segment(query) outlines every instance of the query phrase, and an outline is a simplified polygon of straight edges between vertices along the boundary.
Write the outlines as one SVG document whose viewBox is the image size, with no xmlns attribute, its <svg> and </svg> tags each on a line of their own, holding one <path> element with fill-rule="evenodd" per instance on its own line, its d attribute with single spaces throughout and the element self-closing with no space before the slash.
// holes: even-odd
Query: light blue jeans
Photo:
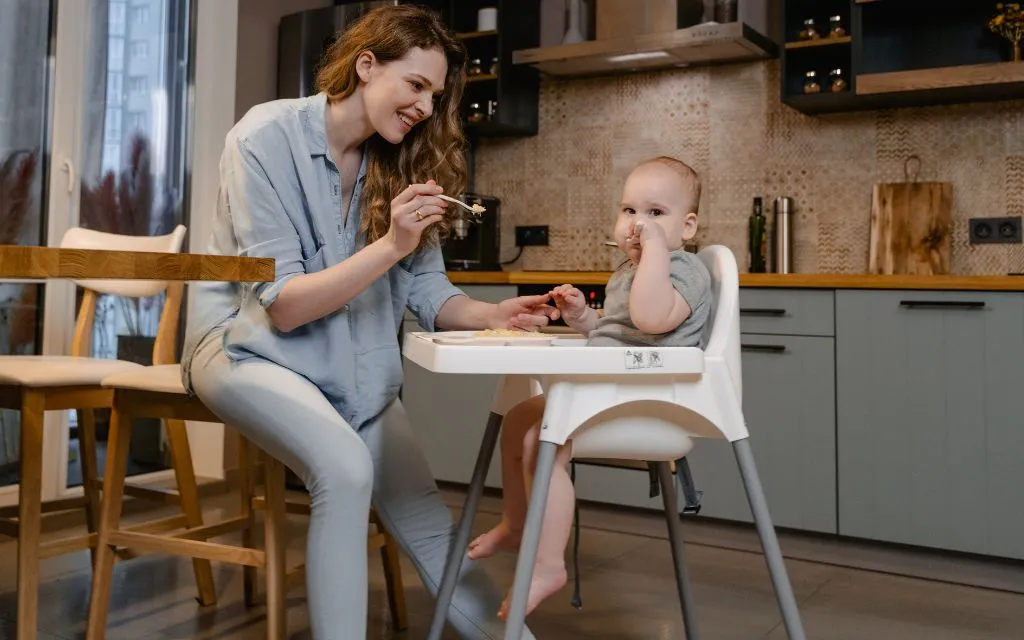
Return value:
<svg viewBox="0 0 1024 640">
<path fill-rule="evenodd" d="M 258 358 L 231 363 L 221 345 L 221 331 L 208 336 L 194 356 L 191 374 L 196 393 L 210 409 L 257 446 L 289 467 L 302 479 L 312 496 L 312 510 L 307 543 L 307 586 L 310 627 L 316 640 L 366 640 L 368 565 L 366 540 L 370 500 L 386 527 L 413 562 L 426 588 L 436 597 L 451 539 L 452 520 L 401 404 L 396 400 L 378 419 L 357 432 L 347 424 L 314 384 L 290 370 Z M 503 595 L 480 568 L 466 558 L 448 618 L 461 637 L 476 640 L 504 638 L 504 624 L 496 617 Z"/>
</svg>

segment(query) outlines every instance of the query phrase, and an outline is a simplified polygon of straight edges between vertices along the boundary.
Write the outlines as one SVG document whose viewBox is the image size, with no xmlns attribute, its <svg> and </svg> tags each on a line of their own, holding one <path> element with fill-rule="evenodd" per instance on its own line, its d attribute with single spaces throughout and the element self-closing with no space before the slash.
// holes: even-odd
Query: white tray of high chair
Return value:
<svg viewBox="0 0 1024 640">
<path fill-rule="evenodd" d="M 434 373 L 503 375 L 497 392 L 441 589 L 428 639 L 440 638 L 444 621 L 502 419 L 508 408 L 544 390 L 546 401 L 535 477 L 513 590 L 506 638 L 521 638 L 526 602 L 543 507 L 558 445 L 572 439 L 573 457 L 639 460 L 657 463 L 667 513 L 675 496 L 668 463 L 688 455 L 696 438 L 724 438 L 733 443 L 789 637 L 802 640 L 804 633 L 752 457 L 743 415 L 739 329 L 738 274 L 731 250 L 713 245 L 699 254 L 712 276 L 713 309 L 706 348 L 588 347 L 581 338 L 557 338 L 549 346 L 481 345 L 439 344 L 432 339 L 436 334 L 417 332 L 408 334 L 403 345 L 404 358 Z M 677 513 L 668 520 L 688 640 L 695 640 L 698 632 L 683 556 Z"/>
</svg>

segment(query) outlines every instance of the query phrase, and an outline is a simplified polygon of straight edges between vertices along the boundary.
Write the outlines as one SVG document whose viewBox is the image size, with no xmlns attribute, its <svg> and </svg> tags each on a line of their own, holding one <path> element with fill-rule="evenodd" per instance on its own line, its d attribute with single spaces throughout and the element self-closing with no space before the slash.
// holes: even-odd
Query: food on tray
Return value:
<svg viewBox="0 0 1024 640">
<path fill-rule="evenodd" d="M 475 332 L 475 337 L 537 337 L 537 333 L 520 330 L 506 329 L 488 329 Z"/>
</svg>

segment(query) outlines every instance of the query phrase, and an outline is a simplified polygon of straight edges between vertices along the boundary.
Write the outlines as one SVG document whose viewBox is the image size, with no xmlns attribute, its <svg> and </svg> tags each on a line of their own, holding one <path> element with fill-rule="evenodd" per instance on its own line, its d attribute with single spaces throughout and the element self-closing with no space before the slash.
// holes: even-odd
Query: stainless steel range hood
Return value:
<svg viewBox="0 0 1024 640">
<path fill-rule="evenodd" d="M 609 75 L 648 70 L 767 59 L 777 56 L 777 48 L 774 42 L 744 23 L 735 22 L 723 24 L 708 23 L 673 31 L 640 35 L 624 38 L 597 40 L 516 51 L 513 56 L 513 63 L 533 66 L 543 73 L 554 76 L 571 77 Z"/>
</svg>

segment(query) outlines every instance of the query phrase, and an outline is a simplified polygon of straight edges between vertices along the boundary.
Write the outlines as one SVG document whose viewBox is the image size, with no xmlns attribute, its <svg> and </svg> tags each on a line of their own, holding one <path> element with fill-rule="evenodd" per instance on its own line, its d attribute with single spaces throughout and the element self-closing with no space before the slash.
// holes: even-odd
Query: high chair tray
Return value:
<svg viewBox="0 0 1024 640">
<path fill-rule="evenodd" d="M 483 346 L 548 346 L 561 336 L 521 331 L 511 332 L 470 331 L 449 331 L 433 333 L 430 338 L 434 343 L 444 345 Z"/>
<path fill-rule="evenodd" d="M 491 344 L 469 344 L 444 338 L 444 333 L 412 332 L 406 334 L 403 346 L 404 357 L 427 370 L 440 373 L 515 375 L 663 375 L 700 374 L 704 372 L 704 352 L 697 348 L 601 347 L 586 346 L 586 340 L 580 336 L 545 335 L 543 341 L 527 344 L 518 342 L 518 338 Z"/>
</svg>

